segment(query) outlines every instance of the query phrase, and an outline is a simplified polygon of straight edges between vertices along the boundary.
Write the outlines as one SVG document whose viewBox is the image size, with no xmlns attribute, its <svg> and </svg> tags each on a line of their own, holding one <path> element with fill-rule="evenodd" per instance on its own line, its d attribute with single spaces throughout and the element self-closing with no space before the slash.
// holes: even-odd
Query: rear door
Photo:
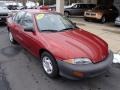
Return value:
<svg viewBox="0 0 120 90">
<path fill-rule="evenodd" d="M 80 15 L 80 4 L 77 4 L 73 6 L 72 5 L 70 13 L 73 15 Z"/>
</svg>

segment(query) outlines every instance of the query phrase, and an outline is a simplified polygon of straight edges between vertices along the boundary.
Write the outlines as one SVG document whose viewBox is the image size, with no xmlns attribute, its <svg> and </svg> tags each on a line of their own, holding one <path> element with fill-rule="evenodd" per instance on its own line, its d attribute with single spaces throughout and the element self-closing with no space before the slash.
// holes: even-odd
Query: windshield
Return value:
<svg viewBox="0 0 120 90">
<path fill-rule="evenodd" d="M 42 31 L 59 31 L 68 30 L 76 28 L 76 27 L 70 20 L 63 16 L 58 14 L 52 14 L 48 13 L 50 14 L 37 14 L 36 17 L 37 22 L 39 30 Z"/>
</svg>

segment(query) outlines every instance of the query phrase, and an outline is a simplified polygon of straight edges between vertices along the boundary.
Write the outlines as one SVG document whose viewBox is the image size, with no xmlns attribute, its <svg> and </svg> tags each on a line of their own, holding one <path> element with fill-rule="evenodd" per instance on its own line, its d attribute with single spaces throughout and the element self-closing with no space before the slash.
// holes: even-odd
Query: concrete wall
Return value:
<svg viewBox="0 0 120 90">
<path fill-rule="evenodd" d="M 60 13 L 64 14 L 64 0 L 56 0 L 56 11 Z"/>
</svg>

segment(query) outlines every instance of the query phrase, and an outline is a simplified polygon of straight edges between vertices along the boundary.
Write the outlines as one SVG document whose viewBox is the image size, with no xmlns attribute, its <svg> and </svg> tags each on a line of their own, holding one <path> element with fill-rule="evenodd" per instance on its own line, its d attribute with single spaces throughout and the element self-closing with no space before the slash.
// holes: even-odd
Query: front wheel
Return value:
<svg viewBox="0 0 120 90">
<path fill-rule="evenodd" d="M 104 15 L 101 19 L 101 23 L 105 23 L 106 21 L 106 17 Z"/>
<path fill-rule="evenodd" d="M 43 52 L 41 56 L 42 64 L 43 69 L 46 75 L 47 74 L 50 78 L 54 78 L 58 77 L 58 68 L 57 63 L 53 56 L 49 53 L 47 52 Z"/>
<path fill-rule="evenodd" d="M 84 18 L 84 20 L 89 22 L 90 21 L 86 18 Z"/>
<path fill-rule="evenodd" d="M 69 12 L 64 12 L 64 14 L 66 17 L 70 17 L 70 16 Z"/>
</svg>

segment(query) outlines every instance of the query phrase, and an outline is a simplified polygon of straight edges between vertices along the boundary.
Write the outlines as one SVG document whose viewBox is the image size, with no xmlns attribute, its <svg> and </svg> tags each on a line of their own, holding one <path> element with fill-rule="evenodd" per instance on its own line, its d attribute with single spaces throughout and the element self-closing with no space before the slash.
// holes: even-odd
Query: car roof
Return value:
<svg viewBox="0 0 120 90">
<path fill-rule="evenodd" d="M 53 13 L 53 11 L 48 10 L 44 10 L 34 9 L 25 9 L 27 10 L 22 10 L 24 11 L 32 14 L 45 13 Z M 56 13 L 57 13 L 58 12 L 56 12 Z M 54 12 L 54 13 L 55 13 L 55 12 Z"/>
<path fill-rule="evenodd" d="M 74 4 L 85 4 L 89 5 L 90 4 L 95 4 L 93 3 L 71 3 Z"/>
</svg>

